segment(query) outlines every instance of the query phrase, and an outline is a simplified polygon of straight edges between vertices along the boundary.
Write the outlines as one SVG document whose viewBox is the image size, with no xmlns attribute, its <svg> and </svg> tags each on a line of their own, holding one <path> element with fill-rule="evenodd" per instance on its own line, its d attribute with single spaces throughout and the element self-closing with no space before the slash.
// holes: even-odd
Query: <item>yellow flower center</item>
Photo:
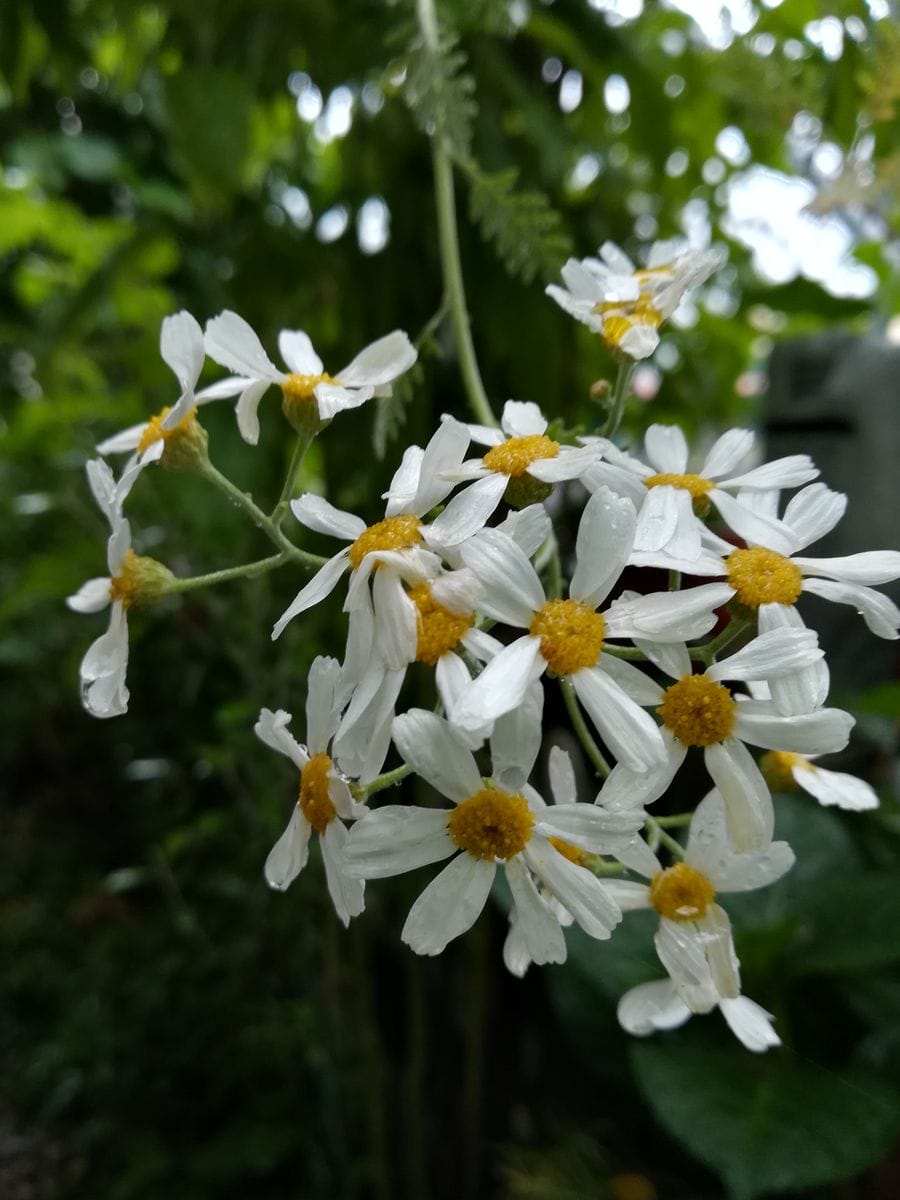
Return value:
<svg viewBox="0 0 900 1200">
<path fill-rule="evenodd" d="M 539 460 L 557 458 L 561 445 L 544 435 L 530 435 L 521 437 L 514 437 L 490 449 L 483 457 L 483 463 L 489 470 L 515 478 L 522 476 L 533 463 Z"/>
<path fill-rule="evenodd" d="M 681 862 L 657 873 L 652 879 L 650 885 L 650 900 L 653 907 L 661 916 L 678 921 L 688 921 L 702 918 L 715 897 L 715 889 L 706 877 L 685 863 Z"/>
<path fill-rule="evenodd" d="M 579 866 L 583 866 L 586 856 L 586 852 L 563 839 L 552 836 L 547 839 L 561 855 L 569 861 Z"/>
<path fill-rule="evenodd" d="M 648 489 L 654 487 L 667 485 L 688 491 L 694 501 L 705 498 L 715 486 L 714 482 L 710 481 L 699 475 L 695 474 L 660 473 L 644 478 L 643 482 Z"/>
<path fill-rule="evenodd" d="M 759 765 L 767 785 L 774 792 L 788 792 L 797 790 L 797 786 L 792 769 L 816 770 L 814 766 L 805 756 L 797 753 L 782 751 L 769 751 L 760 758 Z"/>
<path fill-rule="evenodd" d="M 118 574 L 110 579 L 109 588 L 110 603 L 118 601 L 127 609 L 139 604 L 154 602 L 167 593 L 174 582 L 174 577 L 167 567 L 151 557 L 137 555 L 130 547 L 124 557 Z"/>
<path fill-rule="evenodd" d="M 448 823 L 450 836 L 456 845 L 475 857 L 491 861 L 495 859 L 507 860 L 522 850 L 529 841 L 534 818 L 523 795 L 509 793 L 500 789 L 483 789 L 459 803 L 451 814 Z"/>
<path fill-rule="evenodd" d="M 301 771 L 300 784 L 299 805 L 303 814 L 313 828 L 321 834 L 336 815 L 335 808 L 329 794 L 329 771 L 333 762 L 327 754 L 321 753 L 310 758 Z"/>
<path fill-rule="evenodd" d="M 376 551 L 394 551 L 407 549 L 422 542 L 421 526 L 422 522 L 418 517 L 408 514 L 385 519 L 367 528 L 351 545 L 349 551 L 349 560 L 354 569 L 358 568 L 365 556 Z"/>
<path fill-rule="evenodd" d="M 460 615 L 452 612 L 436 601 L 427 584 L 423 583 L 410 589 L 409 594 L 417 609 L 417 660 L 432 666 L 446 653 L 454 649 L 474 621 L 474 613 Z"/>
<path fill-rule="evenodd" d="M 613 349 L 617 349 L 628 332 L 636 326 L 648 326 L 655 329 L 662 323 L 663 315 L 653 304 L 649 297 L 643 294 L 633 301 L 613 301 L 601 302 L 594 306 L 594 311 L 605 317 L 601 335 L 608 346 Z"/>
<path fill-rule="evenodd" d="M 290 373 L 280 385 L 286 402 L 295 401 L 304 401 L 313 398 L 315 389 L 320 383 L 330 383 L 334 382 L 332 377 L 326 373 L 311 375 L 307 375 L 296 373 Z"/>
<path fill-rule="evenodd" d="M 702 674 L 686 676 L 666 689 L 662 703 L 656 710 L 665 724 L 682 744 L 688 746 L 705 746 L 720 742 L 731 734 L 735 718 L 736 704 L 727 688 Z"/>
<path fill-rule="evenodd" d="M 728 582 L 734 589 L 740 602 L 750 608 L 758 608 L 761 604 L 774 603 L 793 605 L 800 595 L 802 588 L 802 574 L 799 568 L 787 558 L 776 552 L 762 547 L 733 550 L 728 556 L 726 562 Z"/>
<path fill-rule="evenodd" d="M 583 603 L 575 600 L 554 599 L 547 602 L 535 614 L 529 628 L 530 635 L 540 638 L 540 651 L 551 670 L 560 676 L 570 675 L 579 670 L 596 664 L 603 649 L 605 628 L 604 617 Z"/>
<path fill-rule="evenodd" d="M 172 409 L 168 405 L 157 415 L 151 418 L 144 430 L 137 446 L 137 453 L 142 454 L 152 445 L 162 439 L 166 444 L 173 438 L 186 432 L 188 427 L 195 417 L 196 411 L 196 406 L 192 407 L 178 423 L 170 428 L 164 428 L 162 423 Z"/>
</svg>

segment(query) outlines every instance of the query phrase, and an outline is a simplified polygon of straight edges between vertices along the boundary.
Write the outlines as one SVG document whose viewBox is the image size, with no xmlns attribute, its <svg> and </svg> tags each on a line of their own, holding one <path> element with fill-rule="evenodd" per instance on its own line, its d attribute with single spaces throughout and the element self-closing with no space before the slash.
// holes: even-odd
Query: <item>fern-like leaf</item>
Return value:
<svg viewBox="0 0 900 1200">
<path fill-rule="evenodd" d="M 378 460 L 383 461 L 390 445 L 395 441 L 406 422 L 416 383 L 420 382 L 422 375 L 421 368 L 417 365 L 393 382 L 391 391 L 376 398 L 373 431 L 373 447 Z"/>
<path fill-rule="evenodd" d="M 471 181 L 470 214 L 473 221 L 478 224 L 485 239 L 494 242 L 498 254 L 510 274 L 529 282 L 538 274 L 547 280 L 555 277 L 565 259 L 571 252 L 571 243 L 560 216 L 551 206 L 546 196 L 536 191 L 517 191 L 518 172 L 515 168 L 492 174 L 484 174 L 476 167 L 469 165 L 467 171 Z"/>
<path fill-rule="evenodd" d="M 430 49 L 418 35 L 410 43 L 407 60 L 407 75 L 404 90 L 404 96 L 419 127 L 430 136 L 441 136 L 453 157 L 464 158 L 468 156 L 472 138 L 472 126 L 477 110 L 474 79 L 466 70 L 467 61 L 456 36 L 442 35 L 437 49 Z"/>
</svg>

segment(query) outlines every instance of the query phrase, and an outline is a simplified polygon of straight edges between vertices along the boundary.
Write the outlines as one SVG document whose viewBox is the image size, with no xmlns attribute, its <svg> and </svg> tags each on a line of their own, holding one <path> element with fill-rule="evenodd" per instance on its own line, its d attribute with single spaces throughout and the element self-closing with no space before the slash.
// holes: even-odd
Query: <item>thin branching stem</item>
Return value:
<svg viewBox="0 0 900 1200">
<path fill-rule="evenodd" d="M 192 577 L 176 578 L 167 589 L 167 594 L 186 592 L 239 579 L 254 578 L 283 565 L 289 560 L 289 556 L 283 552 L 273 556 L 242 565 Z"/>
<path fill-rule="evenodd" d="M 605 779 L 610 773 L 611 768 L 605 757 L 597 745 L 587 726 L 578 704 L 574 689 L 569 680 L 564 679 L 560 680 L 564 701 L 575 731 L 588 757 L 599 774 Z"/>
</svg>

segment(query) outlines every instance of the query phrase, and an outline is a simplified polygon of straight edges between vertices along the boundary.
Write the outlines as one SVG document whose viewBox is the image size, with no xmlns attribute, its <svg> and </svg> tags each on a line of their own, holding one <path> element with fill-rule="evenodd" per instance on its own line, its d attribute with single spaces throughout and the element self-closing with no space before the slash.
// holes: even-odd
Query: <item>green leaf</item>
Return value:
<svg viewBox="0 0 900 1200">
<path fill-rule="evenodd" d="M 439 133 L 451 154 L 462 159 L 468 156 L 472 138 L 472 126 L 477 110 L 474 79 L 465 69 L 467 61 L 463 52 L 457 48 L 458 38 L 442 34 L 437 50 L 432 50 L 417 35 L 409 46 L 404 97 L 419 128 L 430 136 Z"/>
<path fill-rule="evenodd" d="M 900 892 L 895 871 L 849 875 L 843 873 L 822 884 L 815 894 L 815 907 L 807 911 L 798 933 L 803 940 L 792 956 L 792 967 L 796 972 L 862 970 L 897 961 L 900 957 L 900 940 L 896 934 L 900 924 Z"/>
<path fill-rule="evenodd" d="M 515 168 L 492 174 L 484 174 L 476 168 L 471 168 L 470 216 L 478 224 L 485 239 L 494 242 L 499 256 L 509 273 L 528 282 L 537 274 L 547 279 L 554 278 L 571 250 L 571 244 L 560 217 L 543 194 L 536 191 L 517 191 L 518 172 Z"/>
<path fill-rule="evenodd" d="M 169 131 L 184 174 L 200 197 L 208 203 L 237 192 L 241 184 L 245 159 L 249 148 L 250 120 L 253 98 L 248 84 L 241 76 L 231 71 L 209 68 L 195 68 L 169 79 L 166 89 Z"/>
<path fill-rule="evenodd" d="M 725 1183 L 730 1200 L 753 1200 L 760 1196 L 831 1183 L 855 1175 L 880 1159 L 900 1131 L 900 1097 L 892 1087 L 859 1072 L 839 1074 L 807 1062 L 797 1063 L 773 1053 L 761 1059 L 743 1052 L 648 1042 L 632 1046 L 632 1060 L 639 1087 L 662 1125 L 688 1150 L 713 1170 Z"/>
</svg>

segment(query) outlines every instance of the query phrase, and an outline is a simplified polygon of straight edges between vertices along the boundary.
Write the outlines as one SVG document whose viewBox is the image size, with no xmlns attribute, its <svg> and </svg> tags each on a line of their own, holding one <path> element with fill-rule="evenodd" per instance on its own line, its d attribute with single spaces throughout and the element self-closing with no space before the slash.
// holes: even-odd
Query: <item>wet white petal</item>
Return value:
<svg viewBox="0 0 900 1200">
<path fill-rule="evenodd" d="M 752 449 L 755 439 L 752 431 L 744 429 L 731 429 L 723 434 L 714 442 L 701 467 L 699 473 L 703 478 L 716 479 L 726 476 L 732 471 L 745 459 Z"/>
<path fill-rule="evenodd" d="M 847 495 L 833 491 L 821 482 L 805 487 L 792 497 L 785 510 L 783 521 L 793 532 L 797 549 L 805 548 L 832 530 L 844 514 L 847 504 Z"/>
<path fill-rule="evenodd" d="M 836 752 L 845 748 L 855 721 L 850 714 L 838 709 L 824 708 L 811 713 L 784 717 L 779 714 L 766 702 L 751 700 L 739 704 L 736 709 L 734 728 L 735 735 L 750 744 L 770 749 L 778 749 L 813 755 Z"/>
<path fill-rule="evenodd" d="M 823 805 L 834 805 L 846 810 L 861 811 L 876 808 L 879 804 L 878 796 L 869 784 L 847 773 L 837 772 L 809 764 L 808 766 L 794 765 L 791 771 L 794 779 L 799 786 L 813 796 Z"/>
<path fill-rule="evenodd" d="M 85 582 L 77 592 L 67 597 L 66 603 L 71 610 L 82 613 L 93 613 L 101 610 L 110 604 L 110 587 L 111 581 L 109 577 L 95 577 Z"/>
<path fill-rule="evenodd" d="M 540 654 L 540 639 L 523 636 L 503 649 L 468 686 L 458 699 L 453 712 L 453 723 L 466 730 L 476 731 L 510 711 L 523 701 L 529 687 L 547 666 Z"/>
<path fill-rule="evenodd" d="M 203 333 L 197 321 L 189 312 L 184 310 L 165 318 L 162 323 L 160 338 L 160 352 L 163 359 L 175 374 L 183 393 L 191 393 L 199 377 L 205 358 Z"/>
<path fill-rule="evenodd" d="M 283 373 L 278 370 L 268 357 L 253 329 L 236 313 L 226 310 L 206 324 L 205 341 L 206 353 L 216 362 L 241 375 L 274 383 L 280 383 L 284 378 Z"/>
<path fill-rule="evenodd" d="M 770 793 L 756 764 L 746 747 L 735 736 L 706 747 L 704 754 L 707 769 L 724 801 L 730 838 L 734 849 L 740 852 L 763 850 L 770 844 L 774 825 L 774 813 Z"/>
<path fill-rule="evenodd" d="M 374 394 L 374 388 L 370 386 L 353 389 L 336 384 L 324 382 L 317 384 L 314 391 L 316 399 L 318 414 L 322 420 L 331 420 L 337 413 L 357 408 L 372 398 Z"/>
<path fill-rule="evenodd" d="M 733 532 L 751 543 L 764 546 L 784 555 L 790 555 L 795 548 L 796 543 L 792 533 L 785 525 L 756 513 L 719 488 L 715 488 L 709 495 L 724 520 Z"/>
<path fill-rule="evenodd" d="M 711 665 L 706 673 L 708 678 L 718 681 L 725 679 L 743 680 L 776 678 L 807 666 L 823 657 L 823 651 L 819 648 L 816 634 L 801 625 L 785 624 L 768 630 L 755 637 L 741 649 Z"/>
<path fill-rule="evenodd" d="M 417 608 L 404 589 L 400 579 L 393 571 L 379 570 L 373 576 L 372 598 L 375 611 L 375 630 L 378 649 L 387 667 L 391 669 L 398 669 L 415 660 L 417 648 Z"/>
<path fill-rule="evenodd" d="M 448 833 L 447 825 L 449 814 L 448 810 L 429 809 L 404 805 L 385 805 L 369 813 L 354 824 L 350 832 L 345 852 L 350 872 L 366 878 L 380 878 L 392 876 L 447 858 L 458 849 Z"/>
<path fill-rule="evenodd" d="M 663 689 L 649 676 L 627 661 L 617 658 L 613 654 L 607 653 L 602 655 L 597 665 L 597 669 L 608 675 L 628 696 L 638 704 L 644 706 L 655 706 L 661 704 L 663 699 Z"/>
<path fill-rule="evenodd" d="M 496 720 L 490 739 L 493 776 L 500 786 L 510 791 L 517 792 L 521 790 L 532 771 L 541 747 L 543 732 L 542 723 L 544 696 L 540 682 L 534 682 L 527 689 L 521 702 Z"/>
<path fill-rule="evenodd" d="M 348 874 L 344 857 L 344 848 L 348 832 L 340 820 L 334 819 L 328 823 L 320 840 L 323 861 L 325 868 L 327 886 L 337 915 L 346 928 L 352 918 L 360 914 L 364 909 L 364 880 Z"/>
<path fill-rule="evenodd" d="M 345 548 L 327 562 L 298 594 L 273 627 L 272 636 L 273 641 L 278 638 L 288 623 L 297 615 L 318 603 L 332 592 L 349 565 L 348 552 Z"/>
<path fill-rule="evenodd" d="M 481 776 L 471 752 L 460 740 L 447 721 L 433 713 L 420 709 L 413 709 L 393 721 L 393 738 L 398 750 L 405 761 L 435 789 L 457 803 L 479 791 L 482 787 Z"/>
<path fill-rule="evenodd" d="M 323 362 L 315 351 L 309 336 L 302 330 L 281 330 L 278 339 L 279 353 L 291 372 L 302 375 L 315 376 L 323 373 Z"/>
<path fill-rule="evenodd" d="M 457 546 L 485 527 L 486 522 L 496 509 L 502 499 L 507 483 L 506 477 L 498 474 L 491 474 L 475 482 L 451 500 L 445 508 L 429 526 L 426 532 L 428 540 L 438 546 Z"/>
<path fill-rule="evenodd" d="M 274 712 L 266 708 L 261 708 L 253 733 L 266 745 L 290 759 L 299 771 L 308 762 L 309 756 L 304 748 L 296 740 L 287 728 L 292 719 L 291 714 L 281 709 Z"/>
<path fill-rule="evenodd" d="M 128 639 L 127 616 L 120 600 L 112 604 L 108 630 L 91 644 L 83 657 L 80 667 L 81 700 L 84 707 L 92 716 L 103 719 L 124 714 L 127 710 L 129 692 L 125 682 L 129 650 Z"/>
<path fill-rule="evenodd" d="M 658 727 L 649 715 L 625 694 L 609 676 L 594 668 L 585 668 L 570 677 L 578 697 L 604 741 L 620 763 L 637 771 L 646 771 L 666 761 L 666 751 Z"/>
<path fill-rule="evenodd" d="M 286 828 L 269 853 L 264 866 L 264 875 L 269 887 L 283 892 L 294 880 L 306 864 L 308 857 L 308 847 L 311 830 L 310 824 L 303 816 L 297 804 L 295 804 Z"/>
<path fill-rule="evenodd" d="M 317 656 L 311 664 L 307 679 L 307 699 L 306 703 L 307 741 L 310 753 L 314 755 L 326 752 L 330 740 L 335 734 L 340 718 L 340 705 L 339 689 L 341 678 L 341 667 L 337 660 L 331 657 Z"/>
<path fill-rule="evenodd" d="M 536 572 L 523 552 L 510 537 L 495 529 L 485 529 L 460 549 L 466 565 L 475 573 L 485 590 L 479 606 L 488 615 L 507 624 L 528 628 L 534 614 L 545 602 L 544 591 Z"/>
<path fill-rule="evenodd" d="M 512 400 L 508 400 L 504 406 L 501 419 L 501 428 L 510 437 L 521 437 L 539 435 L 543 434 L 547 427 L 547 422 L 539 407 L 532 402 L 524 402 Z"/>
<path fill-rule="evenodd" d="M 636 522 L 635 508 L 630 501 L 614 495 L 608 488 L 601 487 L 588 499 L 579 524 L 576 542 L 576 565 L 569 591 L 571 597 L 595 608 L 602 603 L 618 579 L 627 561 L 632 548 Z"/>
<path fill-rule="evenodd" d="M 142 422 L 127 429 L 105 440 L 97 445 L 97 452 L 102 455 L 126 452 L 136 450 L 147 427 L 147 422 Z"/>
<path fill-rule="evenodd" d="M 417 358 L 417 353 L 405 332 L 396 330 L 372 343 L 358 354 L 351 363 L 337 374 L 336 380 L 347 387 L 357 387 L 368 385 L 378 387 L 391 382 L 411 367 Z"/>
<path fill-rule="evenodd" d="M 722 481 L 722 486 L 759 489 L 764 490 L 796 487 L 809 482 L 820 473 L 807 455 L 793 455 L 764 464 L 740 475 Z"/>
<path fill-rule="evenodd" d="M 533 835 L 523 852 L 526 862 L 539 878 L 569 912 L 584 931 L 594 938 L 606 940 L 621 919 L 621 910 L 599 879 L 583 868 L 571 863 L 540 835 Z"/>
<path fill-rule="evenodd" d="M 553 745 L 550 750 L 548 761 L 548 772 L 551 792 L 555 803 L 560 804 L 576 803 L 577 799 L 577 790 L 575 772 L 570 755 L 558 745 Z"/>
<path fill-rule="evenodd" d="M 678 995 L 692 1012 L 708 1012 L 715 1006 L 720 998 L 705 951 L 705 940 L 694 922 L 677 922 L 662 918 L 654 939 L 658 956 L 669 975 Z"/>
<path fill-rule="evenodd" d="M 258 442 L 260 429 L 258 414 L 258 406 L 261 398 L 269 386 L 269 380 L 251 381 L 240 396 L 236 408 L 236 414 L 239 431 L 244 441 L 255 446 Z"/>
<path fill-rule="evenodd" d="M 715 611 L 731 598 L 733 591 L 727 584 L 710 583 L 676 592 L 653 593 L 645 596 L 630 596 L 614 601 L 605 615 L 607 636 L 613 638 L 641 638 L 657 641 L 684 641 L 701 636 L 710 631 L 716 623 Z"/>
<path fill-rule="evenodd" d="M 685 1023 L 691 1015 L 691 1011 L 678 996 L 673 984 L 669 979 L 647 982 L 633 988 L 620 999 L 617 1009 L 617 1017 L 622 1028 L 633 1035 L 645 1036 L 657 1031 L 674 1029 Z"/>
<path fill-rule="evenodd" d="M 753 1052 L 762 1052 L 771 1047 L 781 1045 L 780 1039 L 772 1027 L 773 1016 L 749 998 L 742 996 L 720 1000 L 719 1007 L 733 1033 L 741 1041 L 745 1048 Z"/>
<path fill-rule="evenodd" d="M 814 578 L 806 578 L 803 585 L 803 591 L 817 595 L 834 602 L 850 605 L 862 616 L 869 630 L 877 636 L 889 640 L 896 640 L 900 627 L 900 610 L 890 598 L 871 588 L 848 583 Z"/>
<path fill-rule="evenodd" d="M 555 836 L 590 853 L 599 854 L 615 853 L 615 848 L 622 839 L 630 840 L 644 825 L 644 814 L 638 809 L 618 809 L 614 811 L 592 804 L 574 802 L 569 804 L 555 804 L 542 810 L 535 828 L 548 837 Z"/>
<path fill-rule="evenodd" d="M 809 712 L 821 706 L 827 698 L 829 687 L 829 672 L 824 656 L 822 658 L 785 676 L 776 678 L 767 675 L 768 691 L 778 712 L 784 715 L 794 715 Z M 775 604 L 764 604 L 758 608 L 758 619 L 760 634 L 782 627 L 804 628 L 802 619 L 794 606 Z"/>
<path fill-rule="evenodd" d="M 849 583 L 868 585 L 884 584 L 900 578 L 900 552 L 888 550 L 862 552 L 848 556 L 827 558 L 811 558 L 795 557 L 793 561 L 805 575 L 822 576 Z"/>
<path fill-rule="evenodd" d="M 481 913 L 490 891 L 496 869 L 494 863 L 475 858 L 467 853 L 461 853 L 446 866 L 421 894 L 411 909 L 401 934 L 401 940 L 417 953 L 431 956 L 441 953 L 449 941 L 467 931 Z"/>
<path fill-rule="evenodd" d="M 531 960 L 539 965 L 564 962 L 566 958 L 566 943 L 560 924 L 549 905 L 542 899 L 520 855 L 516 855 L 506 863 L 506 873 L 516 912 L 515 927 Z"/>
<path fill-rule="evenodd" d="M 680 427 L 654 424 L 649 427 L 645 436 L 645 450 L 647 458 L 657 473 L 685 473 L 688 461 L 688 449 L 686 439 Z"/>
</svg>

